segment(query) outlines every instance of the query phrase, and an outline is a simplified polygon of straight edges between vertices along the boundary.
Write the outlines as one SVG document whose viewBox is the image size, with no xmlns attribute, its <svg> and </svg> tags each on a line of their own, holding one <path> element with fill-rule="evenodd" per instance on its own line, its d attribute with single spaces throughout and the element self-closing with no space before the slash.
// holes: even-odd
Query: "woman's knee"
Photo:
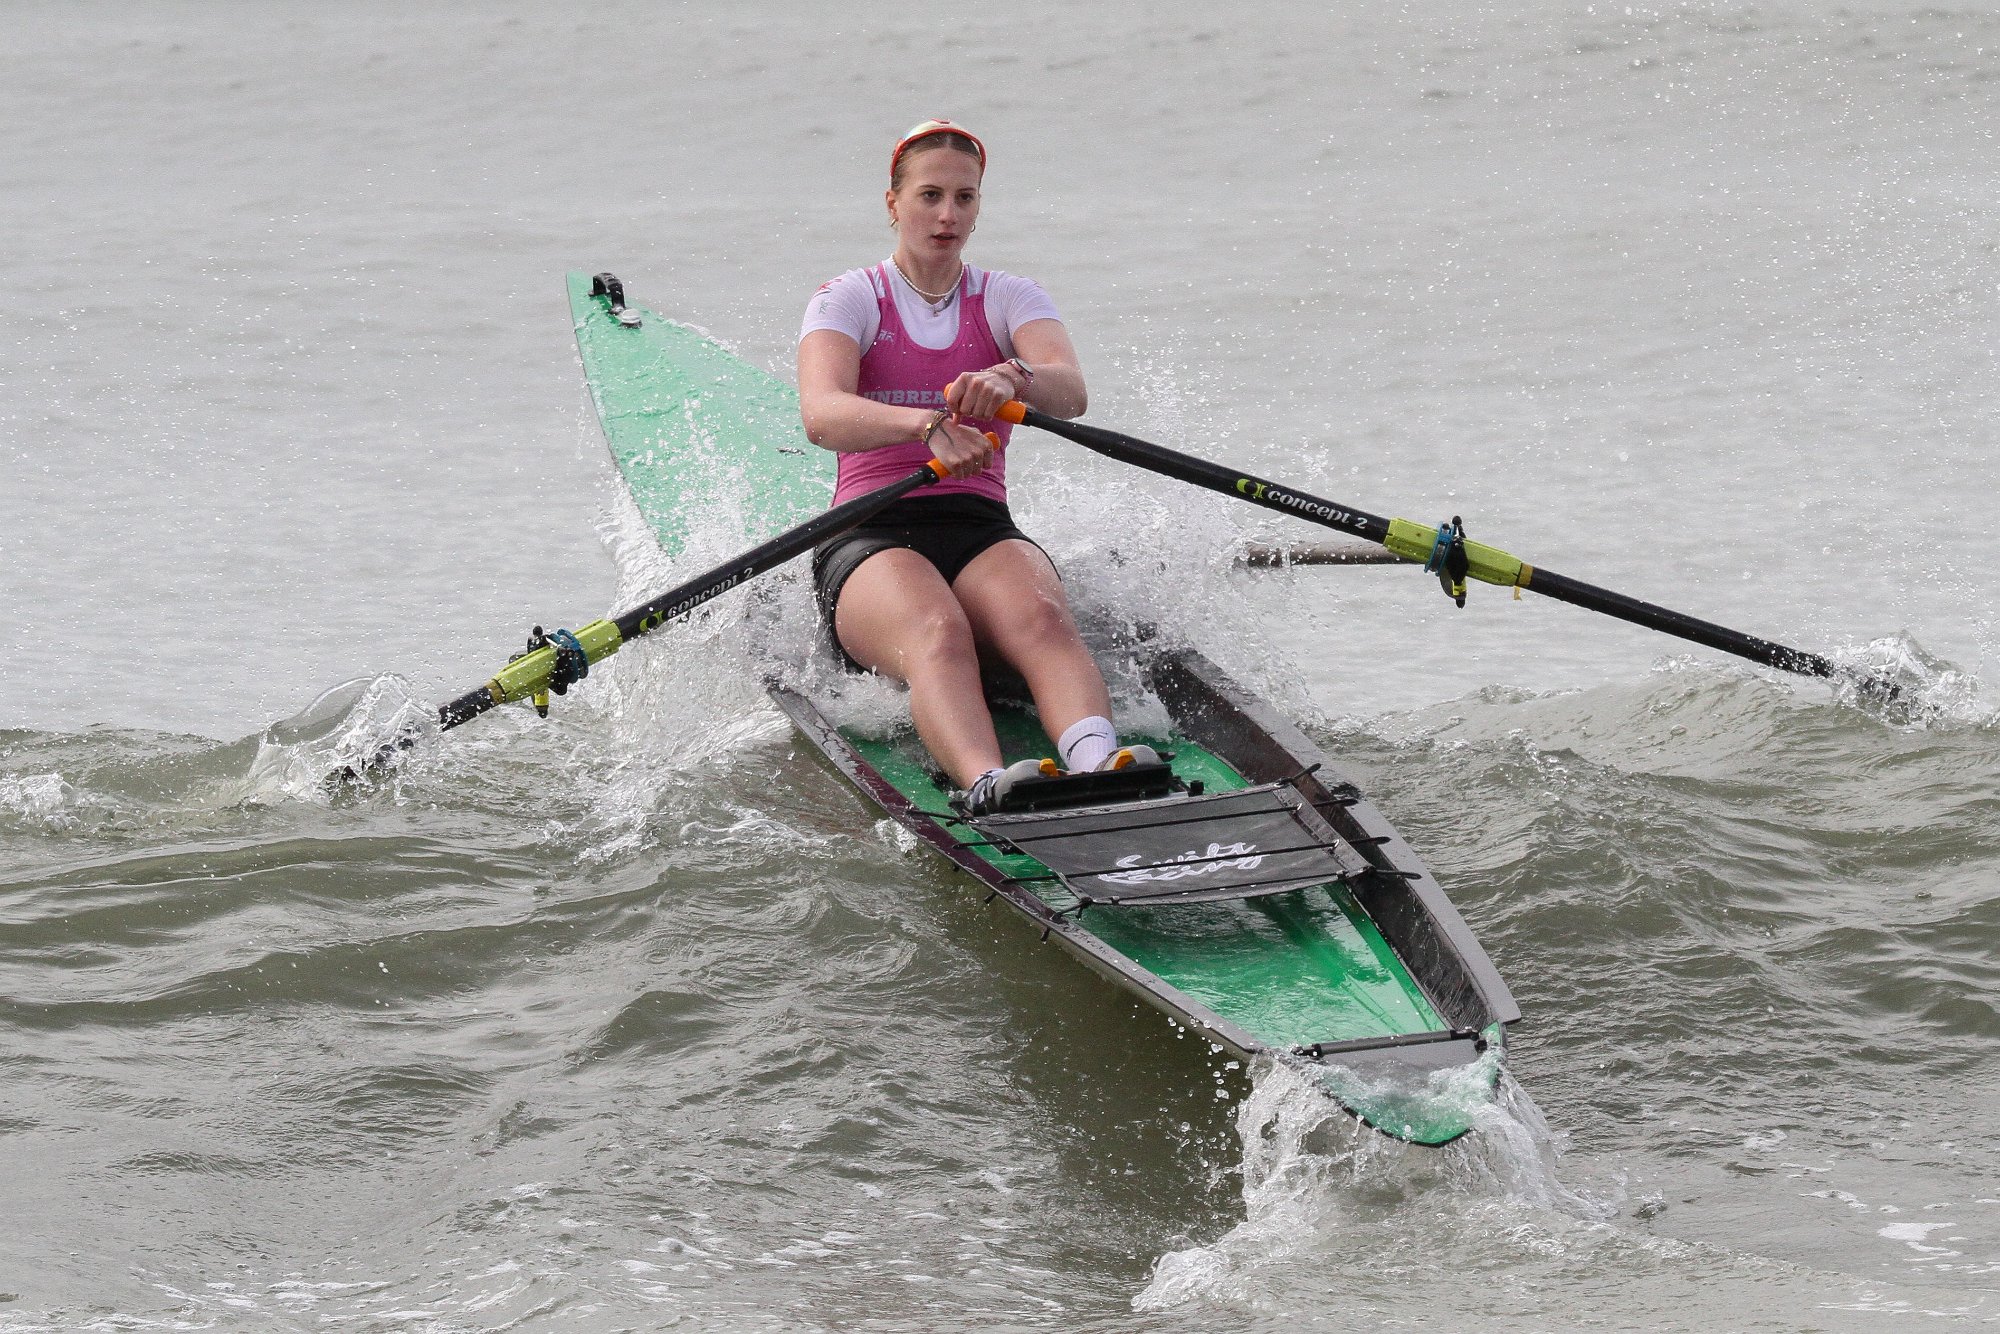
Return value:
<svg viewBox="0 0 2000 1334">
<path fill-rule="evenodd" d="M 990 641 L 1000 648 L 1022 651 L 1044 651 L 1069 645 L 1078 639 L 1075 622 L 1060 593 L 1032 586 L 1005 600 L 988 615 L 981 627 Z"/>
<path fill-rule="evenodd" d="M 838 622 L 843 645 L 856 661 L 909 682 L 977 662 L 976 638 L 962 610 L 954 605 L 926 606 L 902 616 L 879 618 L 847 618 Z"/>
<path fill-rule="evenodd" d="M 964 612 L 955 605 L 928 607 L 904 623 L 900 637 L 902 655 L 911 675 L 923 671 L 959 666 L 976 661 L 977 651 L 973 630 Z"/>
</svg>

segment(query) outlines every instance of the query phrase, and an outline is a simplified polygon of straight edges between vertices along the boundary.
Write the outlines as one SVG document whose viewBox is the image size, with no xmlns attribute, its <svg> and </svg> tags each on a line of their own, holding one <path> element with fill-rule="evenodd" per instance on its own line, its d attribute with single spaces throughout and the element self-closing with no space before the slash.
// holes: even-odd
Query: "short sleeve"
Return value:
<svg viewBox="0 0 2000 1334">
<path fill-rule="evenodd" d="M 1014 330 L 1039 319 L 1060 319 L 1055 303 L 1039 283 L 1023 276 L 1001 272 L 994 272 L 989 275 L 986 297 L 988 320 L 1004 355 L 1013 355 L 1012 336 Z"/>
<path fill-rule="evenodd" d="M 799 337 L 821 329 L 829 329 L 843 333 L 854 339 L 858 347 L 865 349 L 872 346 L 880 321 L 879 307 L 866 270 L 856 269 L 847 272 L 822 285 L 809 300 Z"/>
</svg>

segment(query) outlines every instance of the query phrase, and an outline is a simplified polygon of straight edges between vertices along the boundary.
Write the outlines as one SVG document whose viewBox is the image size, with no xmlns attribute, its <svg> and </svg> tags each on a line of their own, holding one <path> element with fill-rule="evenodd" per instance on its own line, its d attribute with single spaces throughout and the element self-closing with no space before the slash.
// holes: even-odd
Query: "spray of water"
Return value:
<svg viewBox="0 0 2000 1334">
<path fill-rule="evenodd" d="M 21 774 L 0 774 L 0 815 L 26 826 L 55 829 L 67 826 L 74 818 L 69 809 L 75 797 L 75 788 L 58 772 Z"/>
<path fill-rule="evenodd" d="M 1495 1093 L 1487 1093 L 1490 1072 L 1472 1068 L 1446 1077 L 1467 1082 L 1462 1104 L 1474 1109 L 1475 1131 L 1441 1150 L 1408 1145 L 1368 1129 L 1342 1111 L 1312 1074 L 1266 1060 L 1252 1070 L 1252 1093 L 1238 1106 L 1235 1121 L 1242 1148 L 1243 1221 L 1215 1240 L 1168 1253 L 1157 1260 L 1151 1281 L 1132 1301 L 1135 1311 L 1163 1311 L 1195 1302 L 1261 1309 L 1265 1294 L 1290 1289 L 1299 1271 L 1336 1265 L 1351 1276 L 1355 1254 L 1403 1268 L 1449 1267 L 1450 1257 L 1422 1254 L 1424 1237 L 1435 1234 L 1441 1212 L 1475 1224 L 1456 1233 L 1491 1237 L 1497 1229 L 1539 1228 L 1553 1235 L 1578 1227 L 1598 1227 L 1617 1210 L 1616 1200 L 1592 1198 L 1563 1184 L 1554 1168 L 1563 1144 L 1524 1092 L 1504 1077 Z"/>
<path fill-rule="evenodd" d="M 1835 662 L 1849 673 L 1834 680 L 1835 698 L 1897 726 L 1926 731 L 1949 731 L 1990 726 L 2000 715 L 2000 708 L 1985 697 L 1980 679 L 1926 651 L 1915 639 L 1905 633 L 1880 639 L 1835 655 Z M 1886 689 L 1872 683 L 1885 682 Z"/>
<path fill-rule="evenodd" d="M 435 709 L 404 677 L 386 675 L 353 679 L 330 688 L 297 714 L 269 725 L 255 740 L 255 751 L 233 799 L 244 802 L 291 800 L 322 803 L 335 799 L 345 787 L 394 786 L 402 765 L 415 753 L 421 741 L 437 731 Z"/>
</svg>

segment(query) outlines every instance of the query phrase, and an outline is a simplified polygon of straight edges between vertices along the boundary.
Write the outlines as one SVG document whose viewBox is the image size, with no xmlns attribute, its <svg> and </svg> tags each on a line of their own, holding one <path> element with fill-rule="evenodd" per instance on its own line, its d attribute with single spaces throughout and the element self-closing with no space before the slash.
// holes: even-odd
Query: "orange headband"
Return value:
<svg viewBox="0 0 2000 1334">
<path fill-rule="evenodd" d="M 894 180 L 897 167 L 904 154 L 921 141 L 934 136 L 946 134 L 958 134 L 971 141 L 977 151 L 982 173 L 986 165 L 986 152 L 982 142 L 968 130 L 945 119 L 931 119 L 923 122 L 911 129 L 895 146 L 892 152 L 889 177 Z"/>
</svg>

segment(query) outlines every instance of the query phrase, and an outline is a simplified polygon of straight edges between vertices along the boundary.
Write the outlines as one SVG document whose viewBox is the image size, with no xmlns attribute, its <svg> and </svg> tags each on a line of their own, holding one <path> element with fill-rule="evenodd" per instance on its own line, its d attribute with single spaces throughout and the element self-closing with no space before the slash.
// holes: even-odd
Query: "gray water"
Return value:
<svg viewBox="0 0 2000 1334">
<path fill-rule="evenodd" d="M 0 1329 L 1879 1329 L 2000 1320 L 1994 699 L 1996 192 L 2000 17 L 1915 3 L 1293 7 L 994 7 L 12 4 L 0 11 L 0 643 Z M 1441 1153 L 1376 1140 L 1277 1071 L 1243 1069 L 1108 990 L 908 846 L 807 753 L 754 685 L 763 670 L 810 674 L 797 579 L 776 580 L 776 630 L 747 633 L 733 606 L 624 651 L 542 724 L 509 710 L 420 749 L 388 782 L 329 801 L 315 777 L 492 673 L 531 622 L 574 624 L 634 602 L 674 577 L 617 486 L 576 371 L 560 274 L 598 269 L 782 374 L 811 287 L 887 250 L 879 200 L 887 144 L 930 114 L 977 127 L 993 154 L 975 260 L 1040 277 L 1083 349 L 1095 421 L 1289 480 L 1378 513 L 1447 518 L 1539 565 L 1899 676 L 1909 696 L 1892 710 L 1542 600 L 1477 586 L 1463 611 L 1409 569 L 1235 569 L 1244 542 L 1320 535 L 1024 435 L 1017 503 L 1096 620 L 1158 620 L 1276 700 L 1349 764 L 1434 867 L 1524 1004 L 1507 1097 L 1480 1133 Z M 716 556 L 745 536 L 725 504 L 696 544 Z"/>
</svg>

